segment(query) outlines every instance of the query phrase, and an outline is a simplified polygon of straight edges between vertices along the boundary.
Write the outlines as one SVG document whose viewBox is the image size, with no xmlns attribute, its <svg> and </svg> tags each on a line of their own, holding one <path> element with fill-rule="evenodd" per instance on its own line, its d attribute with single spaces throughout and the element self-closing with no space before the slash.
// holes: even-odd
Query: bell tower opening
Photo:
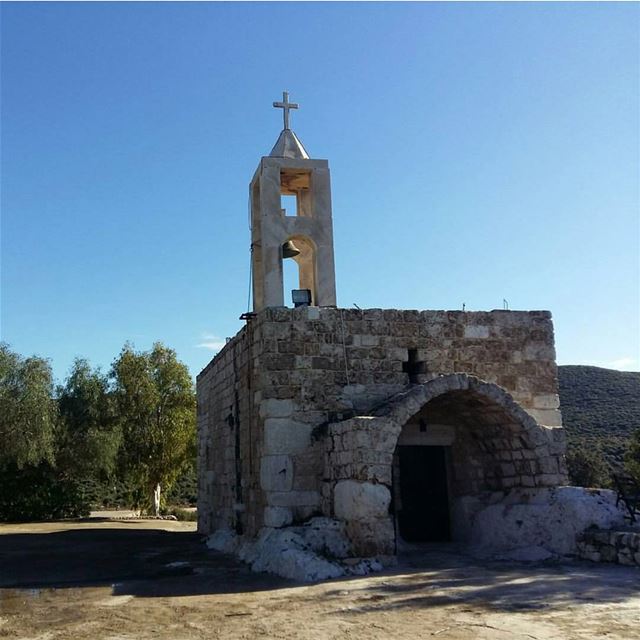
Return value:
<svg viewBox="0 0 640 640">
<path fill-rule="evenodd" d="M 336 306 L 334 254 L 329 167 L 327 160 L 312 160 L 295 134 L 289 127 L 289 110 L 298 108 L 298 104 L 290 103 L 288 93 L 284 92 L 282 102 L 275 102 L 274 106 L 283 109 L 284 127 L 269 156 L 263 157 L 250 185 L 252 274 L 253 284 L 253 309 L 258 312 L 264 308 L 289 306 L 292 289 L 309 290 L 311 299 L 310 304 L 316 306 Z M 292 287 L 296 279 L 295 270 L 283 260 L 293 260 L 298 266 L 297 285 Z"/>
</svg>

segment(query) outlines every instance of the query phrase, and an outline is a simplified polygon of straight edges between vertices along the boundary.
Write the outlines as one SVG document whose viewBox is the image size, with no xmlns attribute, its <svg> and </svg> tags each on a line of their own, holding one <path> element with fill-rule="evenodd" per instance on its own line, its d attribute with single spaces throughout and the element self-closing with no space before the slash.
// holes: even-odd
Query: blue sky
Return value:
<svg viewBox="0 0 640 640">
<path fill-rule="evenodd" d="M 640 370 L 639 319 L 639 8 L 638 4 L 410 3 L 2 3 L 1 336 L 18 352 L 50 357 L 57 377 L 63 378 L 76 355 L 107 369 L 127 339 L 143 350 L 159 339 L 175 349 L 194 375 L 210 360 L 216 346 L 241 328 L 240 314 L 246 310 L 249 271 L 248 184 L 261 156 L 268 154 L 281 129 L 281 111 L 270 107 L 286 88 L 301 108 L 292 114 L 292 126 L 313 157 L 329 159 L 332 179 L 338 301 L 341 306 L 435 309 L 494 309 L 507 299 L 511 309 L 550 309 L 554 314 L 558 362 Z"/>
</svg>

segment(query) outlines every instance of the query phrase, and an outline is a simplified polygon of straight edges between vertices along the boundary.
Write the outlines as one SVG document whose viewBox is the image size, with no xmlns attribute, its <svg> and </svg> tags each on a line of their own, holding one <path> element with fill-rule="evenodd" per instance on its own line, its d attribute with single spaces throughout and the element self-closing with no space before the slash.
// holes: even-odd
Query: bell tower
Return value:
<svg viewBox="0 0 640 640">
<path fill-rule="evenodd" d="M 299 139 L 289 127 L 289 110 L 298 108 L 298 104 L 289 102 L 289 95 L 284 91 L 282 102 L 273 102 L 274 107 L 283 109 L 284 127 L 269 155 L 262 158 L 250 185 L 252 274 L 253 280 L 253 311 L 259 311 L 265 308 L 285 306 L 285 293 L 283 289 L 283 259 L 292 259 L 297 263 L 299 271 L 299 288 L 312 306 L 336 306 L 336 299 L 329 161 L 311 159 Z M 293 196 L 290 208 L 283 207 L 283 196 Z"/>
</svg>

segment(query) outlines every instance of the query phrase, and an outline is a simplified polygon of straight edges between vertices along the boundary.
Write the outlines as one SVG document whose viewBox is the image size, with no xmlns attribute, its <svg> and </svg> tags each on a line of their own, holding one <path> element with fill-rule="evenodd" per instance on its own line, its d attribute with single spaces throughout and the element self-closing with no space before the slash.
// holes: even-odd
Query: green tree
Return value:
<svg viewBox="0 0 640 640">
<path fill-rule="evenodd" d="M 640 484 L 640 429 L 638 429 L 633 432 L 627 452 L 625 456 L 625 470 Z"/>
<path fill-rule="evenodd" d="M 46 360 L 36 357 L 25 358 L 11 351 L 7 344 L 0 344 L 0 463 L 0 520 L 20 520 L 43 519 L 84 515 L 87 509 L 74 481 L 60 472 L 56 465 L 57 439 L 60 434 L 56 400 L 53 395 L 53 384 L 50 366 Z"/>
<path fill-rule="evenodd" d="M 603 454 L 599 449 L 595 448 L 588 449 L 582 446 L 569 445 L 566 458 L 570 481 L 574 486 L 591 487 L 605 487 L 609 485 L 610 481 L 608 474 L 608 468 L 604 461 Z"/>
<path fill-rule="evenodd" d="M 136 352 L 131 345 L 126 345 L 112 366 L 112 374 L 123 440 L 120 452 L 120 468 L 134 490 L 132 496 L 133 506 L 147 508 L 152 504 L 155 514 L 159 515 L 161 491 L 169 488 L 183 469 L 195 456 L 195 411 L 196 403 L 192 380 L 186 366 L 177 360 L 176 352 L 157 342 L 149 352 Z"/>
<path fill-rule="evenodd" d="M 0 342 L 0 443 L 0 467 L 10 465 L 20 469 L 27 465 L 35 465 L 44 461 L 53 462 L 57 409 L 53 394 L 53 384 L 51 370 L 48 362 L 44 359 L 36 357 L 25 358 L 11 351 L 7 344 Z"/>
<path fill-rule="evenodd" d="M 59 387 L 57 392 L 60 420 L 60 426 L 57 441 L 56 461 L 59 467 L 78 481 L 90 479 L 107 479 L 114 473 L 121 437 L 121 433 L 115 409 L 115 400 L 109 391 L 109 380 L 98 370 L 93 371 L 86 360 L 78 358 L 74 361 L 70 374 L 63 387 Z"/>
</svg>

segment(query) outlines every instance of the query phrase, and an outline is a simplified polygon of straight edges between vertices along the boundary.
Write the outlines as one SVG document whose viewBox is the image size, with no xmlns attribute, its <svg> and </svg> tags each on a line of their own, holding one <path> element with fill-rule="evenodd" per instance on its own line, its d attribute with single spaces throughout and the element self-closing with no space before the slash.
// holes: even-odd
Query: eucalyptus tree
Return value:
<svg viewBox="0 0 640 640">
<path fill-rule="evenodd" d="M 196 401 L 192 379 L 186 366 L 177 359 L 176 352 L 157 342 L 149 352 L 137 352 L 128 343 L 113 364 L 111 373 L 115 398 L 123 438 L 119 458 L 121 472 L 133 488 L 133 507 L 152 507 L 155 514 L 159 515 L 161 491 L 168 489 L 195 455 L 195 415 Z"/>
<path fill-rule="evenodd" d="M 103 480 L 113 475 L 121 439 L 121 432 L 116 413 L 115 400 L 109 389 L 109 378 L 98 369 L 92 370 L 86 359 L 76 358 L 64 385 L 57 389 L 60 424 L 57 440 L 56 455 L 57 463 L 61 469 L 78 480 L 91 478 Z"/>
</svg>

